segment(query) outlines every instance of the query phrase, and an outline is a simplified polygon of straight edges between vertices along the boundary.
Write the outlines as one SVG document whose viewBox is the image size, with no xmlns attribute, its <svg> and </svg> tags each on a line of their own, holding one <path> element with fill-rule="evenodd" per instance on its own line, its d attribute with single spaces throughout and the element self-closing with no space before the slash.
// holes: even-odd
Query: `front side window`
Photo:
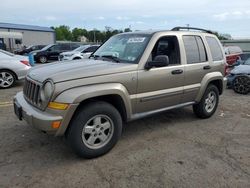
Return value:
<svg viewBox="0 0 250 188">
<path fill-rule="evenodd" d="M 168 56 L 169 60 L 169 65 L 171 65 L 180 64 L 179 45 L 178 40 L 176 36 L 167 36 L 165 37 L 161 37 L 156 43 L 151 53 L 149 60 L 150 61 L 154 60 L 156 56 L 163 55 Z"/>
<path fill-rule="evenodd" d="M 223 54 L 220 46 L 217 40 L 213 37 L 206 37 L 206 39 L 210 49 L 212 55 L 213 61 L 218 61 L 223 60 Z"/>
<path fill-rule="evenodd" d="M 151 37 L 151 35 L 145 34 L 120 34 L 122 35 L 117 35 L 112 37 L 99 48 L 97 50 L 92 56 L 95 57 L 106 57 L 110 56 L 114 57 L 120 61 L 126 63 L 138 63 L 138 62 L 144 51 Z"/>
</svg>

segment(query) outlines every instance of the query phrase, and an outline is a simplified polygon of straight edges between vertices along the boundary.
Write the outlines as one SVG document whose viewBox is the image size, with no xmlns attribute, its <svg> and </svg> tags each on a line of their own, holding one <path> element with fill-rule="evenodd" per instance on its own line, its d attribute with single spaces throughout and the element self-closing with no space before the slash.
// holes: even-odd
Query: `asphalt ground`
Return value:
<svg viewBox="0 0 250 188">
<path fill-rule="evenodd" d="M 31 127 L 24 121 L 19 121 L 14 115 L 12 103 L 13 96 L 22 89 L 22 81 L 13 88 L 0 90 L 0 187 L 39 187 L 103 187 L 137 187 L 193 187 L 246 187 L 250 187 L 250 95 L 242 95 L 236 94 L 231 90 L 226 90 L 224 94 L 220 99 L 220 103 L 217 111 L 210 119 L 202 120 L 195 117 L 190 107 L 170 111 L 126 124 L 121 138 L 117 145 L 107 155 L 91 160 L 82 159 L 76 156 L 67 145 L 63 137 L 55 137 L 43 133 Z"/>
</svg>

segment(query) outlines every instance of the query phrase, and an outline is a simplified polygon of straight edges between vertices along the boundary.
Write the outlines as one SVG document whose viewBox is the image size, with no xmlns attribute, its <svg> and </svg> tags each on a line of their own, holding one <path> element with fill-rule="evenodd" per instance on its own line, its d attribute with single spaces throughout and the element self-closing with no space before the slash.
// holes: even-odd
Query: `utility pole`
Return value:
<svg viewBox="0 0 250 188">
<path fill-rule="evenodd" d="M 95 33 L 96 29 L 94 27 L 93 31 L 94 39 L 94 43 L 96 43 L 96 37 Z"/>
</svg>

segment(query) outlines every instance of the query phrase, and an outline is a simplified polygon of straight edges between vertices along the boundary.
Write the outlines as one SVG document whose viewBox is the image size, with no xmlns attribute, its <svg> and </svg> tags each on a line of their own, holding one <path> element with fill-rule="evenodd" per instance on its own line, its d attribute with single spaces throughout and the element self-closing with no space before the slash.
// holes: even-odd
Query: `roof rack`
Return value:
<svg viewBox="0 0 250 188">
<path fill-rule="evenodd" d="M 202 31 L 208 33 L 213 34 L 213 32 L 209 30 L 199 28 L 191 27 L 174 27 L 174 28 L 170 30 L 172 31 L 179 31 L 183 29 L 190 30 L 195 30 Z"/>
</svg>

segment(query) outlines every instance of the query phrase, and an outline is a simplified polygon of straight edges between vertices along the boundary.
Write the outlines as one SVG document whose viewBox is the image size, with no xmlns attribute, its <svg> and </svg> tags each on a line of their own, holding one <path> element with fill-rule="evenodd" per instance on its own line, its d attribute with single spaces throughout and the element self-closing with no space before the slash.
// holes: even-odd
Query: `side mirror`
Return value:
<svg viewBox="0 0 250 188">
<path fill-rule="evenodd" d="M 155 57 L 153 61 L 146 62 L 148 63 L 145 65 L 145 69 L 149 70 L 150 69 L 154 67 L 164 67 L 169 65 L 169 60 L 168 56 L 164 55 L 159 55 Z"/>
</svg>

